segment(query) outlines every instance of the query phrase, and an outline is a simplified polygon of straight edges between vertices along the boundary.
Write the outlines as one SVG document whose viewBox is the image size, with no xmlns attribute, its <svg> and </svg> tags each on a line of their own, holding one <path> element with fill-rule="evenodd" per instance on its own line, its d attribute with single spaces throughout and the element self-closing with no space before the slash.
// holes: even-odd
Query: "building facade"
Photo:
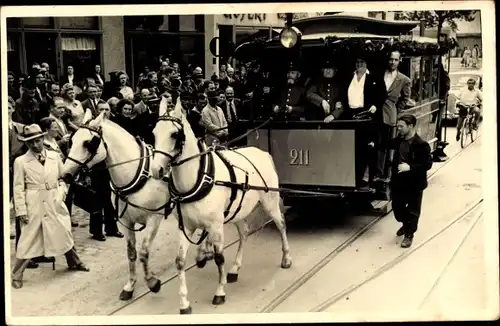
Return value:
<svg viewBox="0 0 500 326">
<path fill-rule="evenodd" d="M 126 70 L 131 82 L 134 86 L 140 74 L 146 66 L 151 70 L 157 70 L 162 58 L 169 57 L 174 62 L 178 62 L 185 71 L 188 65 L 202 67 L 207 79 L 214 73 L 218 73 L 219 59 L 210 52 L 210 42 L 216 35 L 237 44 L 256 34 L 274 36 L 285 25 L 283 17 L 276 14 L 256 13 L 245 14 L 197 15 L 130 16 L 73 17 L 28 17 L 7 19 L 8 69 L 16 74 L 26 74 L 34 62 L 40 63 L 45 62 L 49 64 L 51 73 L 59 77 L 65 76 L 68 66 L 73 66 L 77 77 L 86 77 L 93 73 L 95 65 L 100 65 L 107 81 L 111 72 L 118 70 Z"/>
<path fill-rule="evenodd" d="M 173 62 L 177 62 L 185 67 L 189 64 L 205 68 L 205 19 L 204 15 L 171 15 L 169 16 L 140 16 L 62 17 L 28 17 L 7 19 L 7 37 L 8 69 L 17 75 L 26 74 L 33 63 L 48 63 L 52 74 L 61 77 L 65 75 L 68 66 L 73 66 L 77 77 L 86 77 L 93 73 L 95 65 L 100 65 L 108 81 L 110 73 L 117 70 L 126 70 L 133 85 L 146 66 L 153 70 L 158 70 L 161 58 L 170 57 Z"/>
</svg>

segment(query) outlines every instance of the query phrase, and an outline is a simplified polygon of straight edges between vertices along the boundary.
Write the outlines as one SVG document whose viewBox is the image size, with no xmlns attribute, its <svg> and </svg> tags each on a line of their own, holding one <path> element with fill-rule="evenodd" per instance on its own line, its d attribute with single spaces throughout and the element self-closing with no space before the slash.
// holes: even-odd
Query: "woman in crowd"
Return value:
<svg viewBox="0 0 500 326">
<path fill-rule="evenodd" d="M 59 133 L 58 127 L 54 119 L 47 117 L 40 120 L 40 126 L 42 130 L 45 134 L 43 141 L 44 148 L 49 151 L 52 151 L 58 154 L 61 158 L 61 160 L 65 160 L 65 155 L 62 149 L 61 149 L 69 139 L 69 134 L 66 138 L 62 138 L 59 140 L 57 140 Z"/>
<path fill-rule="evenodd" d="M 134 98 L 134 94 L 133 90 L 129 85 L 129 79 L 128 75 L 124 72 L 121 72 L 118 76 L 119 81 L 120 85 L 119 85 L 117 97 L 130 100 L 131 102 Z"/>
<path fill-rule="evenodd" d="M 135 104 L 131 100 L 123 99 L 118 102 L 116 109 L 118 115 L 113 120 L 128 132 L 135 137 L 139 136 L 142 137 L 145 131 L 147 125 L 144 118 L 144 115 L 139 115 L 135 109 L 134 110 Z"/>
<path fill-rule="evenodd" d="M 85 114 L 84 109 L 80 101 L 75 98 L 76 96 L 74 87 L 68 83 L 63 85 L 61 90 L 61 94 L 65 102 L 67 109 L 67 118 L 68 116 L 67 123 L 68 127 L 74 131 L 76 131 L 81 123 Z"/>
</svg>

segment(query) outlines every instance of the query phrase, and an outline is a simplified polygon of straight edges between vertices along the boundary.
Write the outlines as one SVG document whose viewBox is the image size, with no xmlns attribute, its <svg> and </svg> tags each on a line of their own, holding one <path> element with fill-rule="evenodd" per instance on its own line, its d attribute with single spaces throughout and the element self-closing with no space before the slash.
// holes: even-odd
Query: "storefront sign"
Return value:
<svg viewBox="0 0 500 326">
<path fill-rule="evenodd" d="M 225 14 L 217 16 L 217 23 L 223 25 L 237 25 L 260 26 L 275 26 L 279 27 L 284 25 L 284 21 L 279 14 L 273 13 L 265 14 L 267 13 L 242 13 L 240 14 Z"/>
</svg>

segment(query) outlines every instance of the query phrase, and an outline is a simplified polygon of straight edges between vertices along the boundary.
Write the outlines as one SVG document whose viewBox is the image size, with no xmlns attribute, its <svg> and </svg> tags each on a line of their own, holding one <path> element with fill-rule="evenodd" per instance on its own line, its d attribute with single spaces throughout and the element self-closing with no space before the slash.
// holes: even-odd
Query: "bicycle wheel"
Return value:
<svg viewBox="0 0 500 326">
<path fill-rule="evenodd" d="M 461 144 L 461 148 L 465 148 L 468 144 L 468 140 L 470 132 L 470 121 L 469 117 L 467 117 L 464 122 L 461 132 L 460 142 Z"/>
<path fill-rule="evenodd" d="M 478 122 L 477 125 L 477 129 L 470 128 L 470 132 L 471 140 L 472 144 L 477 138 L 479 133 L 480 122 Z M 472 126 L 472 121 L 471 124 Z"/>
</svg>

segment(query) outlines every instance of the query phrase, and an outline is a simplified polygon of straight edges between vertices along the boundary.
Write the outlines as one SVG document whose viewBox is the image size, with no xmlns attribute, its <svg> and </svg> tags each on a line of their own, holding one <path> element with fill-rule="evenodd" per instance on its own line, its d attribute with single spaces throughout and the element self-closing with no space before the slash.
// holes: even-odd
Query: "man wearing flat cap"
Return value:
<svg viewBox="0 0 500 326">
<path fill-rule="evenodd" d="M 18 139 L 26 144 L 29 150 L 23 155 L 18 157 L 14 162 L 14 205 L 16 217 L 21 221 L 21 233 L 16 252 L 16 261 L 12 273 L 12 287 L 17 288 L 23 287 L 23 273 L 32 258 L 44 256 L 49 257 L 56 257 L 64 254 L 70 270 L 89 271 L 76 252 L 72 233 L 69 213 L 64 202 L 67 192 L 67 186 L 60 178 L 63 166 L 62 160 L 58 153 L 46 150 L 43 145 L 43 138 L 45 134 L 37 124 L 32 124 L 24 127 Z"/>
<path fill-rule="evenodd" d="M 296 63 L 290 62 L 287 74 L 287 86 L 281 89 L 274 95 L 273 106 L 273 110 L 277 117 L 281 117 L 290 120 L 304 120 L 311 115 L 305 110 L 306 100 L 307 102 L 305 88 L 301 81 L 301 73 Z"/>
<path fill-rule="evenodd" d="M 339 118 L 342 112 L 341 90 L 341 82 L 337 75 L 337 70 L 330 59 L 326 59 L 322 66 L 321 75 L 307 90 L 307 98 L 309 102 L 313 104 L 314 107 L 318 109 L 314 112 L 318 120 L 330 121 Z"/>
</svg>

